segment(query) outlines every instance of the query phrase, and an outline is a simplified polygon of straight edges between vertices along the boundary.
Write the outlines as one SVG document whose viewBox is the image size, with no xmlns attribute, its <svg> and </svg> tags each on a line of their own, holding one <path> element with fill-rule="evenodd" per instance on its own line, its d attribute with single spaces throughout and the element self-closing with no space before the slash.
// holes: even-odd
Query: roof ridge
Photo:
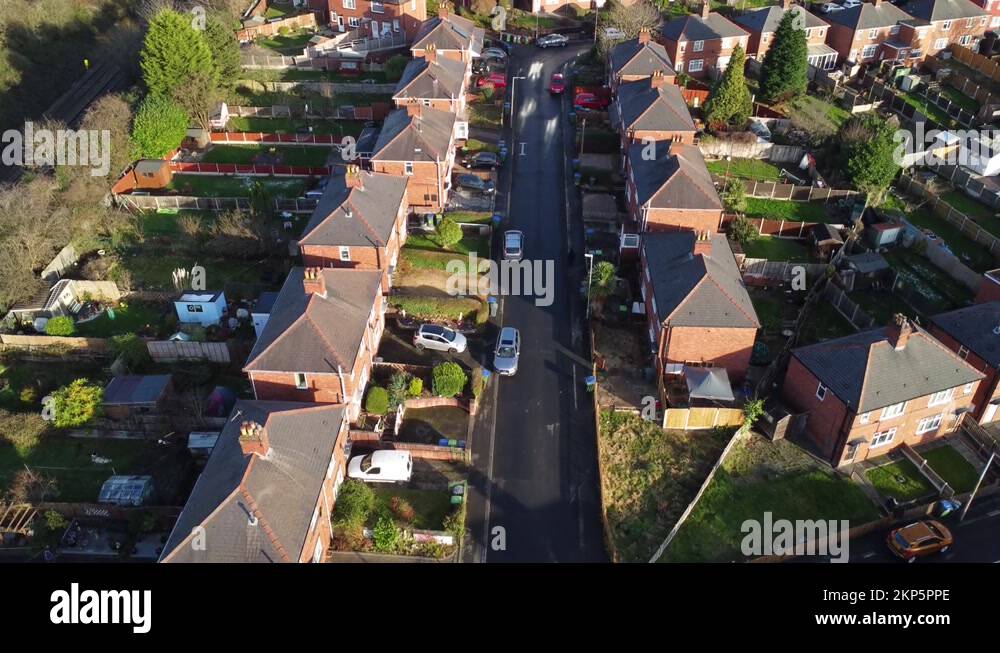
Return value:
<svg viewBox="0 0 1000 653">
<path fill-rule="evenodd" d="M 375 240 L 378 246 L 382 246 L 386 244 L 381 241 L 381 237 L 376 232 L 373 226 L 365 219 L 364 214 L 352 200 L 353 192 L 354 188 L 348 197 L 345 203 L 349 204 L 352 210 L 357 212 L 357 217 L 368 232 Z"/>
<path fill-rule="evenodd" d="M 663 321 L 665 323 L 675 316 L 691 298 L 696 290 L 703 284 L 707 275 L 707 266 L 702 259 L 701 263 L 706 272 L 700 277 L 696 283 L 692 285 L 683 298 L 666 317 Z M 654 289 L 654 298 L 655 296 L 655 287 Z"/>
</svg>

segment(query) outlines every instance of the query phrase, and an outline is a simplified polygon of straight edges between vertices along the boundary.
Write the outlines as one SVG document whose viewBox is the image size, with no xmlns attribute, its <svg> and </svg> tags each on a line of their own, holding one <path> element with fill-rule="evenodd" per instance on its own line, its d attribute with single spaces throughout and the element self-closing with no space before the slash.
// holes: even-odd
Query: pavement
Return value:
<svg viewBox="0 0 1000 653">
<path fill-rule="evenodd" d="M 468 562 L 607 562 L 601 526 L 595 425 L 591 396 L 586 392 L 584 378 L 591 372 L 584 320 L 585 304 L 578 291 L 585 272 L 581 254 L 569 259 L 568 251 L 583 252 L 583 231 L 574 194 L 566 195 L 572 176 L 567 159 L 572 146 L 572 127 L 568 120 L 569 98 L 549 95 L 548 78 L 590 45 L 584 42 L 559 49 L 541 50 L 528 46 L 516 47 L 510 58 L 507 100 L 513 102 L 515 121 L 503 133 L 511 147 L 508 162 L 501 171 L 496 210 L 506 216 L 501 228 L 524 231 L 526 259 L 554 261 L 554 297 L 551 306 L 536 305 L 534 296 L 504 296 L 496 325 L 517 327 L 523 339 L 519 369 L 514 378 L 492 378 L 477 415 L 472 444 L 473 468 L 471 473 L 467 523 L 470 534 L 463 559 Z"/>
</svg>

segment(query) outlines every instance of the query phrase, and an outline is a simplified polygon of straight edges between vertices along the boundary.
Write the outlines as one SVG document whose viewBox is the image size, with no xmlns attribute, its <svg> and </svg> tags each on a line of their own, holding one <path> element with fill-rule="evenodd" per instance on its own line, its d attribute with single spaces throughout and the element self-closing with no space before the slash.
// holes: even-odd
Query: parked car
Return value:
<svg viewBox="0 0 1000 653">
<path fill-rule="evenodd" d="M 481 54 L 481 59 L 494 59 L 507 60 L 507 53 L 504 49 L 497 47 L 490 47 L 483 50 Z"/>
<path fill-rule="evenodd" d="M 505 68 L 504 62 L 496 59 L 483 60 L 481 59 L 475 59 L 472 64 L 472 73 L 479 75 L 485 75 L 494 72 L 502 72 Z"/>
<path fill-rule="evenodd" d="M 428 349 L 458 353 L 464 352 L 467 347 L 467 341 L 464 335 L 446 327 L 430 324 L 422 324 L 414 334 L 413 343 L 418 350 Z"/>
<path fill-rule="evenodd" d="M 954 541 L 951 532 L 942 524 L 935 520 L 926 520 L 913 523 L 891 531 L 887 537 L 887 543 L 891 551 L 900 558 L 908 562 L 914 562 L 917 558 L 947 551 Z"/>
<path fill-rule="evenodd" d="M 562 94 L 566 88 L 564 76 L 560 73 L 554 73 L 550 81 L 549 90 L 550 94 L 558 95 Z"/>
<path fill-rule="evenodd" d="M 560 47 L 565 47 L 568 43 L 568 37 L 562 34 L 549 34 L 536 39 L 535 43 L 539 48 Z"/>
<path fill-rule="evenodd" d="M 495 192 L 495 186 L 493 181 L 489 180 L 485 180 L 473 174 L 461 174 L 457 176 L 456 183 L 458 188 L 475 191 L 487 194 L 491 194 Z"/>
<path fill-rule="evenodd" d="M 463 158 L 463 164 L 466 168 L 475 169 L 494 169 L 500 166 L 500 159 L 496 153 L 488 151 L 480 151 Z"/>
<path fill-rule="evenodd" d="M 820 9 L 822 13 L 832 13 L 842 11 L 846 8 L 836 3 L 827 3 L 822 5 Z"/>
<path fill-rule="evenodd" d="M 521 260 L 523 256 L 523 243 L 524 235 L 522 231 L 516 230 L 509 230 L 504 233 L 503 258 L 507 260 Z"/>
<path fill-rule="evenodd" d="M 412 457 L 409 451 L 379 450 L 368 454 L 352 457 L 348 465 L 348 477 L 369 482 L 408 482 L 412 475 Z"/>
<path fill-rule="evenodd" d="M 515 374 L 518 366 L 520 347 L 520 339 L 518 330 L 511 327 L 503 327 L 499 335 L 494 356 L 494 368 L 497 374 L 511 376 Z"/>
<path fill-rule="evenodd" d="M 581 92 L 576 95 L 574 99 L 574 109 L 578 110 L 582 109 L 596 111 L 603 111 L 607 109 L 610 104 L 610 98 L 598 94 L 593 92 Z"/>
<path fill-rule="evenodd" d="M 504 89 L 506 86 L 506 78 L 505 74 L 498 72 L 493 72 L 479 78 L 477 82 L 477 88 L 481 88 L 491 83 L 493 87 L 497 89 Z"/>
<path fill-rule="evenodd" d="M 842 6 L 847 9 L 859 6 L 862 4 L 861 0 L 844 0 Z"/>
</svg>

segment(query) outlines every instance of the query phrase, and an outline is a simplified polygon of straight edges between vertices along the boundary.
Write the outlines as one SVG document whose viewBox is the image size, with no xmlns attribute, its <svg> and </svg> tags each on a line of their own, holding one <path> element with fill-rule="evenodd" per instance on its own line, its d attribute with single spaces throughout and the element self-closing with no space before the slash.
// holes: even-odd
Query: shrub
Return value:
<svg viewBox="0 0 1000 653">
<path fill-rule="evenodd" d="M 92 384 L 85 379 L 77 379 L 67 386 L 62 387 L 53 393 L 54 423 L 58 428 L 72 428 L 84 425 L 100 415 L 104 389 L 100 385 Z"/>
<path fill-rule="evenodd" d="M 366 399 L 365 408 L 368 413 L 375 415 L 384 415 L 388 412 L 389 404 L 389 395 L 386 389 L 379 386 L 375 386 L 369 389 Z"/>
<path fill-rule="evenodd" d="M 735 178 L 728 178 L 723 185 L 721 195 L 725 208 L 729 211 L 739 213 L 743 213 L 747 210 L 746 188 L 744 183 L 741 179 Z"/>
<path fill-rule="evenodd" d="M 47 430 L 47 424 L 40 414 L 34 413 L 12 413 L 0 410 L 0 440 L 5 441 L 13 446 L 22 458 L 36 447 Z"/>
<path fill-rule="evenodd" d="M 455 537 L 457 543 L 463 539 L 465 534 L 465 529 L 466 507 L 464 501 L 458 509 L 451 513 L 444 518 L 443 523 L 444 529 L 450 533 Z"/>
<path fill-rule="evenodd" d="M 34 404 L 38 401 L 39 397 L 38 398 L 39 393 L 37 388 L 33 386 L 25 386 L 18 395 L 21 403 L 30 405 Z"/>
<path fill-rule="evenodd" d="M 63 531 L 67 528 L 69 524 L 66 518 L 60 513 L 53 510 L 49 510 L 44 513 L 46 527 L 51 531 Z"/>
<path fill-rule="evenodd" d="M 761 399 L 755 399 L 753 400 L 749 400 L 744 404 L 743 409 L 744 417 L 748 427 L 752 427 L 755 422 L 764 414 L 764 401 Z"/>
<path fill-rule="evenodd" d="M 398 549 L 400 545 L 402 537 L 399 529 L 389 514 L 383 514 L 379 518 L 373 530 L 374 547 L 377 552 L 384 553 L 395 553 Z"/>
<path fill-rule="evenodd" d="M 452 362 L 448 362 L 437 365 L 433 370 L 433 392 L 436 396 L 445 397 L 454 397 L 460 394 L 463 390 L 468 380 L 467 375 L 459 364 Z"/>
<path fill-rule="evenodd" d="M 410 385 L 410 375 L 405 372 L 396 372 L 391 378 L 387 389 L 389 406 L 394 408 L 404 402 L 407 396 Z"/>
<path fill-rule="evenodd" d="M 57 316 L 48 320 L 45 329 L 47 335 L 54 336 L 60 336 L 65 337 L 72 336 L 76 333 L 75 323 L 72 317 L 66 316 Z"/>
<path fill-rule="evenodd" d="M 409 387 L 407 391 L 407 395 L 412 398 L 418 397 L 422 394 L 423 390 L 423 381 L 418 377 L 413 377 L 410 382 Z"/>
<path fill-rule="evenodd" d="M 437 227 L 437 231 L 433 239 L 439 246 L 445 249 L 450 249 L 462 240 L 463 234 L 461 227 L 449 217 L 445 217 Z"/>
<path fill-rule="evenodd" d="M 728 227 L 728 234 L 731 239 L 735 240 L 744 246 L 754 241 L 758 236 L 758 230 L 747 218 L 741 215 L 732 221 Z"/>
<path fill-rule="evenodd" d="M 143 365 L 150 360 L 148 349 L 146 343 L 135 334 L 126 334 L 112 337 L 112 349 L 117 355 L 121 356 L 126 365 L 131 369 L 137 368 Z"/>
<path fill-rule="evenodd" d="M 368 519 L 375 506 L 375 495 L 371 488 L 360 480 L 348 479 L 343 483 L 338 494 L 333 517 L 335 524 L 349 528 L 363 526 Z"/>
<path fill-rule="evenodd" d="M 474 398 L 478 400 L 485 386 L 486 381 L 482 367 L 478 367 L 473 371 L 472 378 L 472 388 L 471 388 Z"/>
<path fill-rule="evenodd" d="M 402 520 L 408 523 L 412 523 L 416 515 L 416 511 L 410 503 L 401 497 L 392 497 L 390 504 L 391 511 Z"/>
</svg>

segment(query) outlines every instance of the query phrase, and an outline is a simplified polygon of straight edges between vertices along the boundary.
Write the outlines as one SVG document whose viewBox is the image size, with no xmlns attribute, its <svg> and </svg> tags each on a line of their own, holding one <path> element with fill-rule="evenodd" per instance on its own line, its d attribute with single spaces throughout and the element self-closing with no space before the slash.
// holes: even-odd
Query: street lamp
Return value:
<svg viewBox="0 0 1000 653">
<path fill-rule="evenodd" d="M 589 319 L 589 313 L 591 301 L 590 299 L 592 282 L 593 262 L 594 257 L 593 253 L 585 253 L 584 255 L 587 260 L 588 258 L 588 269 L 589 267 L 588 276 L 587 301 L 586 312 L 586 318 Z"/>
<path fill-rule="evenodd" d="M 512 95 L 510 111 L 510 119 L 512 132 L 511 136 L 512 144 L 513 146 L 513 130 L 515 123 L 514 118 L 516 107 L 515 99 L 516 93 L 516 81 L 526 79 L 526 76 L 515 76 L 511 78 L 511 83 Z"/>
</svg>

